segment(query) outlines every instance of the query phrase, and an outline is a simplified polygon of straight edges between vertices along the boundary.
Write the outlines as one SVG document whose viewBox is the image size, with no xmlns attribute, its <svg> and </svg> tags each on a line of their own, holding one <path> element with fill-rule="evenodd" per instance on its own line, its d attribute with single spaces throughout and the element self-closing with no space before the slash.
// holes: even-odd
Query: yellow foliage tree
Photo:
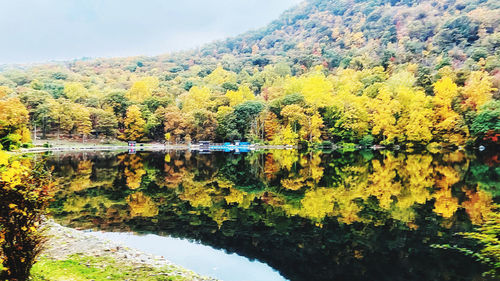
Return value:
<svg viewBox="0 0 500 281">
<path fill-rule="evenodd" d="M 230 106 L 233 107 L 246 101 L 253 100 L 255 99 L 255 96 L 248 86 L 244 85 L 245 86 L 240 86 L 237 91 L 235 91 L 229 90 L 225 95 L 229 100 Z"/>
<path fill-rule="evenodd" d="M 125 129 L 123 138 L 130 140 L 137 141 L 141 139 L 144 135 L 145 130 L 144 127 L 146 123 L 144 119 L 142 118 L 142 114 L 139 107 L 135 105 L 131 105 L 127 110 L 126 116 L 124 120 Z"/>
<path fill-rule="evenodd" d="M 480 107 L 492 99 L 492 94 L 495 89 L 491 78 L 488 73 L 481 71 L 475 71 L 470 74 L 469 80 L 468 78 L 462 92 L 463 104 L 462 108 L 465 110 L 473 110 L 477 111 Z"/>
<path fill-rule="evenodd" d="M 312 72 L 306 75 L 301 76 L 297 78 L 295 77 L 291 77 L 286 80 L 284 88 L 286 94 L 301 93 L 304 97 L 306 102 L 311 105 L 315 108 L 324 107 L 330 105 L 333 97 L 333 84 L 322 72 L 322 67 L 316 69 Z"/>
<path fill-rule="evenodd" d="M 77 82 L 69 82 L 64 85 L 64 93 L 67 98 L 74 102 L 79 101 L 89 96 L 89 92 L 88 91 L 81 83 Z"/>
<path fill-rule="evenodd" d="M 454 98 L 458 96 L 458 86 L 454 83 L 452 79 L 448 77 L 444 77 L 436 82 L 434 85 L 434 92 L 435 94 L 433 100 L 434 104 L 435 120 L 434 134 L 443 139 L 443 141 L 459 145 L 463 144 L 468 134 L 463 121 L 460 115 L 452 109 L 452 102 Z"/>
<path fill-rule="evenodd" d="M 9 98 L 4 100 L 0 100 L 0 149 L 2 149 L 2 145 L 6 149 L 15 148 L 21 144 L 21 142 L 30 142 L 29 132 L 27 129 L 27 124 L 29 119 L 28 115 L 28 111 L 18 98 Z"/>
<path fill-rule="evenodd" d="M 265 116 L 264 123 L 265 139 L 269 141 L 273 139 L 279 128 L 280 124 L 278 118 L 275 113 L 269 112 L 264 112 Z"/>
<path fill-rule="evenodd" d="M 372 133 L 375 135 L 383 134 L 384 138 L 384 143 L 386 142 L 390 143 L 399 135 L 399 131 L 396 125 L 396 119 L 395 115 L 400 112 L 400 105 L 398 101 L 394 100 L 391 93 L 388 88 L 384 87 L 380 91 L 378 95 L 372 103 L 372 113 L 371 117 L 373 125 L 372 129 Z"/>
<path fill-rule="evenodd" d="M 217 68 L 204 78 L 204 81 L 210 84 L 218 86 L 222 86 L 223 84 L 227 82 L 232 83 L 236 83 L 237 77 L 235 73 L 228 71 L 224 70 L 223 66 L 218 64 Z"/>
<path fill-rule="evenodd" d="M 17 159 L 9 159 L 5 152 L 0 151 L 0 275 L 3 280 L 28 280 L 31 268 L 36 261 L 38 256 L 41 252 L 45 238 L 39 228 L 45 217 L 52 197 L 51 191 L 53 186 L 50 175 L 43 169 L 42 165 L 36 166 L 30 162 Z"/>
<path fill-rule="evenodd" d="M 21 102 L 18 98 L 11 98 L 4 100 L 0 100 L 0 132 L 5 131 L 11 131 L 16 129 L 27 123 L 28 119 L 28 112 L 25 106 Z"/>
<path fill-rule="evenodd" d="M 314 112 L 311 116 L 307 115 L 306 118 L 301 120 L 301 128 L 300 133 L 303 139 L 307 140 L 312 143 L 320 141 L 321 135 L 322 134 L 321 130 L 324 126 L 322 117 L 321 116 L 318 112 Z"/>
<path fill-rule="evenodd" d="M 80 104 L 72 104 L 72 111 L 73 121 L 74 123 L 76 128 L 76 132 L 82 135 L 83 136 L 83 140 L 85 140 L 86 136 L 91 133 L 92 128 L 92 124 L 90 118 L 90 112 L 88 108 Z"/>
<path fill-rule="evenodd" d="M 431 108 L 431 102 L 430 97 L 426 96 L 423 91 L 415 91 L 407 87 L 401 87 L 397 89 L 397 98 L 401 106 L 400 116 L 397 121 L 397 125 L 402 133 L 398 137 L 400 141 L 424 142 L 423 143 L 429 142 L 432 138 L 432 133 L 431 131 L 433 127 L 433 112 Z"/>
<path fill-rule="evenodd" d="M 206 109 L 210 107 L 213 103 L 211 100 L 212 94 L 211 90 L 207 87 L 201 87 L 195 86 L 190 89 L 188 93 L 181 95 L 180 98 L 182 105 L 182 111 L 188 113 L 196 111 L 202 109 Z"/>
<path fill-rule="evenodd" d="M 271 142 L 270 143 L 274 145 L 293 145 L 297 144 L 298 140 L 298 134 L 293 131 L 289 123 L 288 125 L 281 129 L 278 133 L 274 135 Z"/>
<path fill-rule="evenodd" d="M 159 83 L 159 81 L 157 77 L 146 77 L 142 79 L 133 83 L 132 87 L 129 90 L 126 95 L 126 97 L 132 101 L 137 102 L 141 102 L 148 98 L 152 96 L 155 90 L 157 90 Z"/>
<path fill-rule="evenodd" d="M 2 99 L 8 96 L 12 91 L 11 89 L 5 86 L 0 86 L 0 99 Z"/>
</svg>

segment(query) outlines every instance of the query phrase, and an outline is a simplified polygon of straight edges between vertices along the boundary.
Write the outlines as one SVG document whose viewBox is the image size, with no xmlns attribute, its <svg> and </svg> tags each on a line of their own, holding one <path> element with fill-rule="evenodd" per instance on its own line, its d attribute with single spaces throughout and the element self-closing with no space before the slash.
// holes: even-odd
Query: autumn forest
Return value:
<svg viewBox="0 0 500 281">
<path fill-rule="evenodd" d="M 357 1 L 350 7 L 347 1 L 309 1 L 291 10 L 267 27 L 197 49 L 172 55 L 115 59 L 95 59 L 27 66 L 5 66 L 0 74 L 1 144 L 6 149 L 18 147 L 29 142 L 36 128 L 38 138 L 68 138 L 82 141 L 92 138 L 116 138 L 124 140 L 167 142 L 225 141 L 240 140 L 273 144 L 321 143 L 392 144 L 425 145 L 433 142 L 447 146 L 461 146 L 483 141 L 498 142 L 499 45 L 498 8 L 497 1 L 394 1 L 387 3 L 376 1 Z"/>
<path fill-rule="evenodd" d="M 499 234 L 500 130 L 500 0 L 305 0 L 282 13 L 280 17 L 260 28 L 194 48 L 159 55 L 68 59 L 26 64 L 0 64 L 0 279 L 17 281 L 88 280 L 249 280 L 238 272 L 259 264 L 264 275 L 254 280 L 495 280 L 500 274 Z M 137 254 L 119 252 L 128 247 L 104 247 L 93 239 L 52 240 L 86 236 L 85 232 L 120 233 L 149 244 L 153 236 L 182 240 L 190 246 L 207 246 L 232 262 L 228 263 L 199 254 L 188 259 L 202 264 L 179 264 L 211 278 L 192 275 L 169 261 L 181 254 L 172 249 L 159 253 L 167 267 L 160 267 Z M 220 143 L 243 141 L 252 145 L 245 151 L 197 150 L 196 143 Z M 78 248 L 64 254 L 47 251 L 47 243 Z M 214 260 L 221 263 L 219 272 L 204 271 L 208 266 Z M 225 271 L 222 264 L 232 265 L 237 256 L 245 261 Z M 48 229 L 58 229 L 63 235 L 46 235 Z"/>
</svg>

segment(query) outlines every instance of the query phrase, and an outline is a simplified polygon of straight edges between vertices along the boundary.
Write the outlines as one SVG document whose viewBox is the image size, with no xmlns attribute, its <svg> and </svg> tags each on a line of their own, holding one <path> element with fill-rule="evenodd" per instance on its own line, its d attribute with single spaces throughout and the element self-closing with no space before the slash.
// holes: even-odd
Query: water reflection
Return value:
<svg viewBox="0 0 500 281">
<path fill-rule="evenodd" d="M 233 281 L 251 281 L 255 280 L 276 281 L 286 281 L 278 273 L 265 264 L 257 261 L 252 261 L 236 254 L 228 254 L 220 250 L 184 239 L 149 234 L 143 235 L 137 235 L 130 233 L 98 232 L 91 232 L 92 235 L 102 238 L 119 242 L 136 249 L 159 256 L 162 256 L 171 261 L 204 276 L 211 276 L 220 280 Z"/>
<path fill-rule="evenodd" d="M 313 152 L 304 154 L 291 150 L 239 155 L 218 153 L 205 155 L 178 152 L 162 153 L 145 152 L 117 155 L 109 153 L 55 155 L 51 160 L 60 179 L 61 189 L 53 206 L 53 215 L 64 224 L 81 228 L 91 228 L 110 231 L 135 231 L 197 240 L 204 244 L 265 262 L 291 280 L 469 280 L 480 275 L 478 266 L 466 258 L 451 252 L 444 252 L 428 247 L 431 243 L 453 242 L 455 232 L 471 230 L 473 226 L 481 224 L 498 196 L 499 169 L 496 155 L 483 157 L 457 151 L 444 154 L 409 154 L 385 152 L 329 153 Z"/>
</svg>

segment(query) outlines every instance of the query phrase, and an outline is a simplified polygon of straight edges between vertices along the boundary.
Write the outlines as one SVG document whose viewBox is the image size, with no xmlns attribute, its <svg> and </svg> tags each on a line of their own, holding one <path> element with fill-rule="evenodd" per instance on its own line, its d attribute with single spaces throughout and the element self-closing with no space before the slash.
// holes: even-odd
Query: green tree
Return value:
<svg viewBox="0 0 500 281">
<path fill-rule="evenodd" d="M 126 96 L 124 92 L 118 91 L 113 91 L 105 96 L 104 99 L 104 103 L 103 107 L 106 108 L 111 108 L 118 119 L 125 117 L 127 109 L 131 102 L 130 101 Z"/>
<path fill-rule="evenodd" d="M 479 140 L 487 138 L 491 138 L 495 137 L 498 138 L 498 134 L 500 134 L 500 101 L 494 100 L 486 104 L 481 107 L 479 112 L 472 122 L 471 127 L 471 134 Z"/>
<path fill-rule="evenodd" d="M 97 134 L 103 134 L 106 136 L 111 137 L 116 136 L 118 126 L 118 122 L 113 112 L 108 111 L 96 108 L 92 108 L 90 112 L 90 117 L 92 124 L 93 131 Z"/>
<path fill-rule="evenodd" d="M 259 114 L 264 108 L 264 104 L 260 102 L 254 101 L 247 101 L 235 107 L 233 114 L 234 114 L 234 127 L 235 129 L 243 139 L 248 139 L 251 137 L 249 134 L 251 128 L 256 126 L 256 118 Z"/>
</svg>

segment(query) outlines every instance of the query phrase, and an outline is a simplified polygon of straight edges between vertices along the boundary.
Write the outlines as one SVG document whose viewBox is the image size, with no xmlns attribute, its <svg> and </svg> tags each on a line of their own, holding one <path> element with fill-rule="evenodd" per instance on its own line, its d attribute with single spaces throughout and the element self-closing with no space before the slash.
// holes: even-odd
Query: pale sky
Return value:
<svg viewBox="0 0 500 281">
<path fill-rule="evenodd" d="M 54 60 L 65 60 L 86 57 L 117 57 L 141 55 L 155 55 L 190 48 L 262 27 L 279 17 L 282 12 L 303 0 L 0 0 L 0 64 L 13 63 L 44 62 Z"/>
</svg>

